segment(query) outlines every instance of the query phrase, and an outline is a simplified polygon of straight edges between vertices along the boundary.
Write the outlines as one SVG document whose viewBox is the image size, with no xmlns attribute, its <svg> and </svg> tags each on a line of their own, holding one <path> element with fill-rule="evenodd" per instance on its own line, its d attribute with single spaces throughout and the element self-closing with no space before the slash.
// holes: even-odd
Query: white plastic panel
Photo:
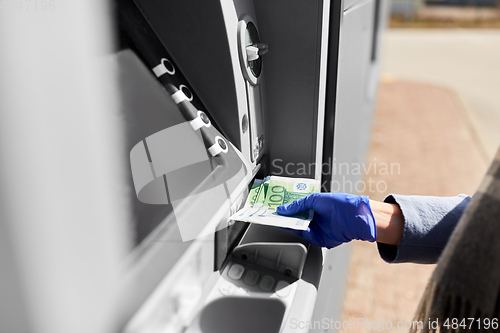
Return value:
<svg viewBox="0 0 500 333">
<path fill-rule="evenodd" d="M 335 118 L 334 157 L 335 166 L 346 162 L 350 170 L 358 163 L 364 163 L 368 147 L 374 105 L 372 100 L 368 99 L 367 89 L 370 83 L 370 78 L 372 70 L 372 63 L 371 56 L 374 19 L 375 0 L 365 0 L 344 12 L 340 33 L 339 62 L 337 84 L 337 98 Z M 361 179 L 360 175 L 347 172 L 341 173 L 337 170 L 332 170 L 332 184 L 331 191 L 356 193 L 355 183 Z"/>
</svg>

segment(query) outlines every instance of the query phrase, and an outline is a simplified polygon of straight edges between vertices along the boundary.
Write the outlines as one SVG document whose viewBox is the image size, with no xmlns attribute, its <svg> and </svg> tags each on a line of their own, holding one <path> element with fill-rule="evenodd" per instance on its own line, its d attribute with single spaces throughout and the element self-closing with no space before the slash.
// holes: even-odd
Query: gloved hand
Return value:
<svg viewBox="0 0 500 333">
<path fill-rule="evenodd" d="M 307 230 L 292 230 L 297 234 L 305 238 L 309 243 L 324 247 L 331 248 L 354 239 L 370 241 L 372 242 L 376 240 L 376 228 L 375 219 L 371 210 L 367 196 L 359 196 L 342 193 L 315 193 L 296 201 L 277 207 L 277 213 L 282 215 L 289 216 L 311 209 L 315 212 L 314 217 Z"/>
</svg>

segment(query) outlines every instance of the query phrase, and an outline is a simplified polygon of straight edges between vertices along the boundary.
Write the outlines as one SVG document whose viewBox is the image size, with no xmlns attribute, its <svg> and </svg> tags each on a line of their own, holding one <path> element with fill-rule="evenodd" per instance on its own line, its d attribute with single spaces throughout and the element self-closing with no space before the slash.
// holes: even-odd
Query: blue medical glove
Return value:
<svg viewBox="0 0 500 333">
<path fill-rule="evenodd" d="M 294 215 L 300 212 L 312 209 L 315 214 L 307 230 L 292 230 L 297 234 L 305 238 L 309 243 L 323 247 L 332 248 L 341 244 L 355 239 L 368 241 L 372 242 L 376 240 L 376 228 L 375 219 L 371 210 L 367 196 L 359 196 L 342 193 L 315 193 L 296 201 L 277 207 L 277 213 L 287 216 Z"/>
</svg>

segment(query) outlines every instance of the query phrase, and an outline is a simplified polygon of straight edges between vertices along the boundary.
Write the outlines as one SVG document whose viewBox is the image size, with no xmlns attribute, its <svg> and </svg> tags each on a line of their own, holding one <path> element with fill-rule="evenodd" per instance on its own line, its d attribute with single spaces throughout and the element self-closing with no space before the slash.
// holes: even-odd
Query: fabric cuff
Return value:
<svg viewBox="0 0 500 333">
<path fill-rule="evenodd" d="M 401 263 L 408 262 L 424 264 L 431 264 L 436 263 L 451 234 L 471 199 L 469 196 L 463 194 L 453 197 L 443 197 L 421 196 L 389 194 L 384 200 L 384 202 L 398 204 L 402 211 L 405 223 L 404 227 L 403 236 L 398 245 L 392 245 L 381 243 L 377 243 L 379 253 L 383 260 L 390 263 Z"/>
</svg>

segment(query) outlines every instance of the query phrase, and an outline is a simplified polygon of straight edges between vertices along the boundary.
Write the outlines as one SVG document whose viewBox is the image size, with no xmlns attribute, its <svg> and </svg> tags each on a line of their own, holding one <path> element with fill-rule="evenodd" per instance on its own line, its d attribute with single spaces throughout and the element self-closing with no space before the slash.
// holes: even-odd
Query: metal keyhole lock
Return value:
<svg viewBox="0 0 500 333">
<path fill-rule="evenodd" d="M 262 71 L 262 56 L 268 53 L 268 45 L 261 42 L 257 28 L 250 16 L 244 15 L 238 24 L 238 34 L 239 54 L 242 72 L 247 81 L 254 86 L 258 84 L 258 80 Z"/>
</svg>

